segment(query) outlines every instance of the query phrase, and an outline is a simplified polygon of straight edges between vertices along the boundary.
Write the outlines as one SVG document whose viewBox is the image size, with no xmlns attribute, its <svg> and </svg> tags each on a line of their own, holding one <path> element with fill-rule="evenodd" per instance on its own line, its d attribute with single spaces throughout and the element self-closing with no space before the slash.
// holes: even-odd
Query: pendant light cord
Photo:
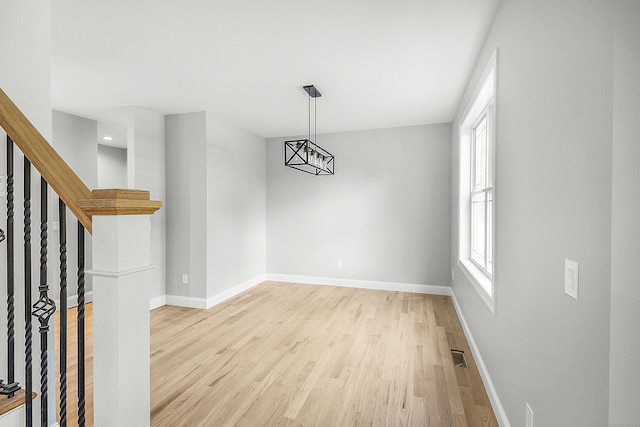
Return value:
<svg viewBox="0 0 640 427">
<path fill-rule="evenodd" d="M 311 121 L 311 96 L 309 96 L 308 113 L 308 139 L 310 140 Z"/>
</svg>

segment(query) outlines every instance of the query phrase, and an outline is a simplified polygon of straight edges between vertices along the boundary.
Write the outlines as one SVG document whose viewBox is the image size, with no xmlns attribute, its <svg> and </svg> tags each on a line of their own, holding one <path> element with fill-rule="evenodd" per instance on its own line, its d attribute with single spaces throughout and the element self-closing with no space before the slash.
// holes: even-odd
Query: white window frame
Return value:
<svg viewBox="0 0 640 427">
<path fill-rule="evenodd" d="M 495 313 L 496 299 L 495 266 L 496 268 L 495 246 L 496 226 L 495 151 L 496 97 L 497 81 L 496 77 L 497 49 L 491 57 L 488 64 L 466 109 L 459 127 L 459 154 L 458 158 L 459 184 L 459 219 L 458 230 L 459 246 L 458 265 L 470 283 L 491 311 Z M 491 245 L 492 259 L 485 259 L 484 265 L 471 257 L 472 221 L 471 211 L 472 207 L 471 196 L 479 191 L 491 194 L 492 206 L 490 223 L 487 219 L 488 206 L 485 206 L 485 230 L 491 230 L 490 234 L 485 234 L 485 256 L 489 255 L 489 245 Z M 487 121 L 487 174 L 485 178 L 485 188 L 473 191 L 472 186 L 473 180 L 472 176 L 474 163 L 473 154 L 475 129 L 485 116 Z"/>
<path fill-rule="evenodd" d="M 469 258 L 487 277 L 492 278 L 492 273 L 493 269 L 489 268 L 489 264 L 493 264 L 493 257 L 488 257 L 488 254 L 494 252 L 491 250 L 493 241 L 492 236 L 488 235 L 488 230 L 492 230 L 492 225 L 489 220 L 493 215 L 489 216 L 489 208 L 488 201 L 493 202 L 493 169 L 491 139 L 491 135 L 493 130 L 491 126 L 493 113 L 493 104 L 486 106 L 471 129 L 471 146 L 470 175 L 471 179 L 470 186 L 470 203 L 473 204 L 473 196 L 481 194 L 484 194 L 485 203 L 484 216 L 484 253 L 482 261 L 474 257 L 473 240 L 473 213 L 469 214 L 470 230 L 470 254 Z M 483 121 L 485 121 L 486 130 L 487 156 L 485 167 L 484 186 L 477 190 L 475 184 L 476 168 L 478 165 L 476 154 L 476 138 L 477 134 L 476 130 Z"/>
</svg>

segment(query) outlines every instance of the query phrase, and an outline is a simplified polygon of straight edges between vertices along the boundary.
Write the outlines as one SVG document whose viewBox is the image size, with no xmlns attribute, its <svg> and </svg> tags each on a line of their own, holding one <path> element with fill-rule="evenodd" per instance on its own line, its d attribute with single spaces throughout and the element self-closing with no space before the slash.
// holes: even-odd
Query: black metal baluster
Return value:
<svg viewBox="0 0 640 427">
<path fill-rule="evenodd" d="M 85 427 L 85 355 L 84 342 L 85 294 L 85 246 L 84 234 L 85 230 L 79 220 L 78 222 L 78 230 L 77 234 L 78 246 L 78 296 L 77 319 L 77 353 L 78 375 L 78 423 L 79 427 Z"/>
<path fill-rule="evenodd" d="M 59 359 L 60 371 L 60 427 L 66 427 L 67 421 L 67 320 L 67 269 L 66 226 L 66 207 L 63 201 L 59 198 L 59 219 L 60 259 L 60 355 Z"/>
<path fill-rule="evenodd" d="M 40 321 L 40 329 L 39 327 L 41 349 L 40 354 L 40 391 L 41 427 L 48 427 L 48 380 L 47 376 L 48 366 L 48 343 L 49 321 L 51 316 L 55 311 L 55 303 L 48 295 L 49 288 L 47 278 L 47 254 L 48 250 L 47 233 L 48 227 L 47 223 L 48 219 L 48 196 L 47 198 L 48 187 L 47 182 L 41 177 L 41 187 L 40 228 L 41 232 L 40 249 L 40 255 L 39 298 L 33 306 L 33 315 Z"/>
<path fill-rule="evenodd" d="M 30 199 L 31 195 L 31 165 L 28 159 L 24 156 L 24 292 L 25 314 L 25 377 L 26 419 L 25 423 L 26 427 L 32 427 L 33 419 L 32 384 L 32 339 L 31 298 L 31 203 Z"/>
<path fill-rule="evenodd" d="M 14 143 L 8 135 L 7 137 L 7 155 L 6 159 L 7 163 L 7 228 L 6 232 L 7 256 L 7 360 L 8 364 L 7 383 L 5 387 L 6 394 L 12 398 L 19 387 L 15 380 L 15 316 L 14 295 L 15 291 L 14 260 L 14 166 L 13 149 Z"/>
</svg>

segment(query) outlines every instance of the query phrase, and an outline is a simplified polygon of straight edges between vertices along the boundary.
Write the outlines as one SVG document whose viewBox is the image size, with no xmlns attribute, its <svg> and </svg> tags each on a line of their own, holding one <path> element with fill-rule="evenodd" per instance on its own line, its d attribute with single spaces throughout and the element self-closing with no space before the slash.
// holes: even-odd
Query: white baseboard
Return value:
<svg viewBox="0 0 640 427">
<path fill-rule="evenodd" d="M 215 295 L 211 297 L 206 300 L 206 308 L 210 308 L 251 288 L 265 281 L 266 279 L 264 274 L 254 277 L 254 278 L 239 284 L 227 290 Z"/>
<path fill-rule="evenodd" d="M 249 289 L 265 281 L 265 275 L 260 275 L 241 283 L 233 287 L 206 299 L 202 298 L 188 297 L 172 295 L 168 295 L 164 296 L 164 305 L 171 305 L 191 308 L 206 309 L 210 308 Z M 153 299 L 159 302 L 160 300 L 160 296 Z M 157 305 L 154 309 L 161 305 Z"/>
<path fill-rule="evenodd" d="M 170 295 L 166 295 L 166 305 L 178 306 L 183 307 L 191 308 L 206 309 L 206 299 L 204 298 L 187 297 L 183 296 Z"/>
<path fill-rule="evenodd" d="M 150 301 L 150 310 L 163 306 L 167 304 L 167 297 L 166 295 L 162 295 L 152 298 Z"/>
<path fill-rule="evenodd" d="M 77 295 L 67 296 L 67 308 L 72 308 L 77 306 L 78 305 L 77 300 Z M 92 291 L 89 291 L 85 293 L 85 303 L 89 303 L 93 302 L 93 295 Z M 60 308 L 60 303 L 59 299 L 55 299 L 54 302 L 56 306 L 56 310 Z"/>
<path fill-rule="evenodd" d="M 509 427 L 511 426 L 503 406 L 491 379 L 487 368 L 483 360 L 479 350 L 460 307 L 454 292 L 452 290 L 451 295 L 454 306 L 468 342 L 473 356 L 486 389 L 498 422 L 501 427 Z"/>
<path fill-rule="evenodd" d="M 189 297 L 173 295 L 165 295 L 153 298 L 150 302 L 150 310 L 166 305 L 171 305 L 191 308 L 208 309 L 267 280 L 274 281 L 347 287 L 354 288 L 418 293 L 451 296 L 451 288 L 447 286 L 442 286 L 392 282 L 371 281 L 363 280 L 307 276 L 276 274 L 264 274 L 239 284 L 227 290 L 208 298 Z"/>
<path fill-rule="evenodd" d="M 266 273 L 266 280 L 308 284 L 324 285 L 366 289 L 419 293 L 451 296 L 451 286 L 445 286 L 392 282 L 371 281 L 365 280 L 322 277 L 279 274 Z"/>
</svg>

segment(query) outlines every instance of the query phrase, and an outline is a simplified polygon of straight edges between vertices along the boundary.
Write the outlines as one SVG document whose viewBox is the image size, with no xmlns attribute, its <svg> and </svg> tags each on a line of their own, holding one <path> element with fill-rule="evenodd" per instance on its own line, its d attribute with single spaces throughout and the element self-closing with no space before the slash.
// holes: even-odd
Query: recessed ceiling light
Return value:
<svg viewBox="0 0 640 427">
<path fill-rule="evenodd" d="M 104 135 L 103 140 L 108 141 L 112 141 L 113 139 L 113 138 L 109 136 L 105 136 Z"/>
</svg>

